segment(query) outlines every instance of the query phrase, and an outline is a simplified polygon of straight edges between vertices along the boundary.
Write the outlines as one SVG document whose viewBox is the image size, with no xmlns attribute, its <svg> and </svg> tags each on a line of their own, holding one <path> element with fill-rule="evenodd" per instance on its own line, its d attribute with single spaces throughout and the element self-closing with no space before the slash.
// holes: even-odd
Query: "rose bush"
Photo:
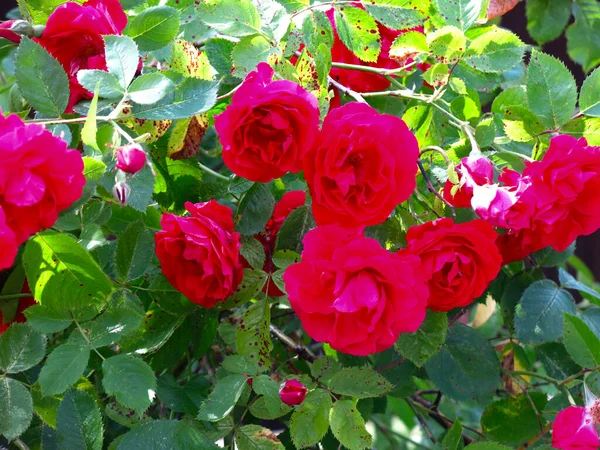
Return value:
<svg viewBox="0 0 600 450">
<path fill-rule="evenodd" d="M 600 5 L 586 0 L 506 2 L 477 0 L 308 2 L 241 0 L 135 0 L 21 1 L 0 26 L 0 447 L 10 449 L 260 449 L 385 450 L 409 448 L 471 450 L 599 448 L 600 289 L 575 241 L 600 229 L 599 54 L 595 45 Z M 572 68 L 579 65 L 587 77 L 577 80 L 563 62 L 541 51 L 564 32 Z M 509 32 L 506 12 L 516 6 L 528 22 L 526 37 Z"/>
</svg>

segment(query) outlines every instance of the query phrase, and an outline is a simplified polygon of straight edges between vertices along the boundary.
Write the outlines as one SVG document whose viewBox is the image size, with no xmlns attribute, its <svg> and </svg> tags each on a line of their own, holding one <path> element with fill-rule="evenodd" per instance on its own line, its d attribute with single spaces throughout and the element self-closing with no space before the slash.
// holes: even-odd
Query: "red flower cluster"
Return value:
<svg viewBox="0 0 600 450">
<path fill-rule="evenodd" d="M 83 161 L 79 152 L 68 148 L 64 141 L 37 124 L 26 125 L 16 114 L 5 117 L 0 113 L 0 140 L 3 144 L 0 148 L 0 269 L 10 267 L 16 254 L 16 248 L 30 236 L 45 228 L 51 227 L 56 221 L 60 212 L 68 207 L 81 196 L 85 182 L 83 171 Z"/>
<path fill-rule="evenodd" d="M 548 150 L 541 161 L 528 162 L 522 174 L 506 169 L 498 179 L 499 183 L 492 184 L 490 177 L 490 162 L 481 158 L 477 160 L 463 160 L 461 169 L 461 186 L 453 197 L 447 184 L 444 194 L 446 199 L 457 206 L 464 206 L 463 198 L 470 197 L 470 204 L 478 215 L 492 225 L 508 230 L 496 240 L 505 263 L 516 261 L 549 245 L 558 251 L 564 251 L 578 236 L 590 234 L 600 228 L 600 152 L 598 147 L 589 146 L 584 138 L 578 140 L 570 136 L 562 135 L 552 139 Z"/>
<path fill-rule="evenodd" d="M 212 200 L 210 202 L 194 204 L 187 202 L 184 207 L 192 215 L 187 217 L 179 217 L 172 214 L 163 214 L 161 221 L 162 230 L 155 234 L 156 252 L 161 264 L 162 271 L 173 286 L 187 296 L 191 301 L 207 308 L 213 307 L 216 303 L 224 300 L 236 290 L 243 277 L 243 271 L 239 253 L 240 235 L 234 231 L 232 210 Z"/>
<path fill-rule="evenodd" d="M 44 31 L 41 37 L 35 40 L 60 62 L 69 77 L 70 85 L 70 98 L 66 112 L 71 114 L 73 106 L 83 99 L 91 99 L 94 95 L 82 87 L 77 79 L 77 72 L 82 69 L 90 69 L 107 70 L 103 35 L 121 35 L 127 24 L 127 19 L 119 0 L 89 0 L 81 5 L 74 2 L 63 3 L 49 17 Z"/>
</svg>

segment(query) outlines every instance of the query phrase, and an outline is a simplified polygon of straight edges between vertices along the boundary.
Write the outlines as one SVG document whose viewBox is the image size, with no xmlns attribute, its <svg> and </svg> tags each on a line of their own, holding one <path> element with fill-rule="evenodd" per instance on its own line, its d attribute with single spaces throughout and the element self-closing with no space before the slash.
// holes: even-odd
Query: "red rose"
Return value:
<svg viewBox="0 0 600 450">
<path fill-rule="evenodd" d="M 116 164 L 116 168 L 127 173 L 134 174 L 141 170 L 146 163 L 146 154 L 139 144 L 131 144 L 117 149 L 116 154 L 117 163 Z"/>
<path fill-rule="evenodd" d="M 275 207 L 271 218 L 267 224 L 264 232 L 253 236 L 264 245 L 265 257 L 265 261 L 263 269 L 266 273 L 272 273 L 277 270 L 272 261 L 272 256 L 275 251 L 275 246 L 278 232 L 288 215 L 295 209 L 305 204 L 306 200 L 306 192 L 297 190 L 285 193 Z M 271 279 L 262 290 L 270 296 L 277 297 L 284 294 Z M 251 267 L 249 263 L 242 258 L 243 265 L 247 268 Z"/>
<path fill-rule="evenodd" d="M 552 429 L 552 447 L 563 450 L 597 450 L 600 446 L 598 431 L 592 417 L 584 407 L 571 406 L 559 412 L 554 422 Z"/>
<path fill-rule="evenodd" d="M 401 63 L 389 57 L 389 52 L 392 44 L 399 35 L 409 31 L 415 31 L 423 33 L 423 27 L 417 27 L 400 31 L 393 30 L 377 23 L 378 30 L 380 34 L 381 51 L 376 62 L 363 62 L 346 47 L 339 38 L 335 25 L 334 18 L 334 9 L 332 8 L 326 12 L 334 29 L 334 42 L 331 52 L 333 62 L 337 62 L 355 65 L 360 65 L 380 68 L 385 69 L 395 69 L 401 67 Z M 381 75 L 374 73 L 357 70 L 352 70 L 333 67 L 330 73 L 331 77 L 345 86 L 359 92 L 371 92 L 385 90 L 391 85 L 390 81 Z M 362 8 L 362 5 L 356 4 L 355 6 Z M 404 61 L 404 65 L 412 61 Z"/>
<path fill-rule="evenodd" d="M 280 397 L 281 401 L 287 405 L 294 406 L 299 405 L 303 402 L 305 398 L 307 393 L 307 389 L 302 383 L 297 380 L 287 380 L 284 385 L 280 390 Z"/>
<path fill-rule="evenodd" d="M 92 69 L 107 70 L 103 35 L 121 35 L 127 24 L 127 19 L 119 0 L 88 0 L 82 5 L 72 2 L 65 3 L 59 6 L 49 17 L 44 31 L 41 37 L 35 40 L 59 61 L 69 76 L 70 86 L 70 98 L 66 113 L 73 112 L 72 107 L 83 99 L 91 99 L 93 94 L 82 87 L 77 80 L 77 72 L 82 69 Z"/>
<path fill-rule="evenodd" d="M 156 251 L 163 273 L 173 286 L 187 296 L 191 301 L 207 308 L 211 308 L 218 302 L 223 301 L 235 291 L 244 276 L 239 253 L 240 235 L 233 231 L 234 227 L 231 210 L 212 199 L 210 202 L 193 204 L 187 201 L 184 206 L 191 216 L 181 217 L 166 213 L 161 218 L 161 230 L 155 234 Z"/>
<path fill-rule="evenodd" d="M 430 294 L 427 307 L 435 311 L 447 311 L 454 308 L 466 306 L 483 293 L 490 283 L 499 273 L 501 266 L 501 258 L 495 243 L 497 234 L 493 227 L 481 219 L 455 225 L 452 219 L 444 218 L 409 228 L 407 235 L 407 245 L 405 249 L 400 250 L 400 254 L 410 254 L 418 256 L 421 260 L 420 269 L 428 280 Z"/>
<path fill-rule="evenodd" d="M 455 207 L 467 208 L 471 207 L 471 199 L 473 196 L 473 190 L 474 186 L 482 186 L 493 182 L 493 165 L 489 159 L 479 156 L 470 156 L 462 159 L 460 164 L 455 168 L 459 179 L 458 189 L 453 195 L 452 191 L 455 185 L 448 179 L 445 185 L 443 192 L 443 198 Z"/>
<path fill-rule="evenodd" d="M 251 181 L 266 182 L 282 176 L 288 172 L 300 173 L 306 153 L 312 146 L 319 127 L 319 112 L 317 98 L 294 82 L 283 80 L 272 81 L 274 71 L 267 63 L 260 63 L 255 71 L 248 74 L 241 87 L 235 92 L 231 103 L 223 113 L 215 117 L 215 126 L 223 147 L 223 160 L 232 172 Z"/>
<path fill-rule="evenodd" d="M 17 245 L 14 232 L 7 226 L 5 214 L 1 206 L 0 207 L 0 270 L 2 270 L 11 267 L 17 254 L 18 245 Z"/>
<path fill-rule="evenodd" d="M 0 140 L 2 144 L 0 151 L 0 206 L 4 211 L 6 218 L 6 225 L 15 233 L 17 245 L 25 241 L 29 236 L 54 225 L 61 211 L 68 208 L 81 196 L 85 182 L 83 171 L 84 165 L 80 152 L 67 148 L 65 141 L 46 130 L 42 126 L 33 124 L 26 125 L 18 116 L 12 115 L 6 118 L 0 114 Z"/>
<path fill-rule="evenodd" d="M 12 31 L 10 31 L 12 27 L 16 20 L 5 21 L 0 23 L 0 37 L 11 41 L 18 44 L 21 40 L 21 36 L 17 34 Z"/>
<path fill-rule="evenodd" d="M 397 205 L 407 200 L 417 186 L 415 178 L 419 153 L 417 140 L 402 120 L 394 116 L 379 113 L 366 104 L 352 102 L 331 111 L 324 120 L 322 130 L 314 147 L 305 158 L 305 175 L 313 200 L 312 206 L 316 222 L 320 225 L 335 223 L 347 228 L 355 228 L 378 224 L 386 220 Z"/>
<path fill-rule="evenodd" d="M 328 225 L 311 230 L 305 236 L 301 262 L 288 267 L 283 277 L 291 306 L 298 315 L 307 334 L 317 341 L 327 342 L 336 350 L 353 355 L 364 356 L 388 349 L 395 343 L 400 333 L 417 331 L 425 316 L 428 290 L 420 273 L 419 259 L 412 255 L 401 256 L 383 249 L 376 240 L 364 237 L 335 225 Z"/>
</svg>

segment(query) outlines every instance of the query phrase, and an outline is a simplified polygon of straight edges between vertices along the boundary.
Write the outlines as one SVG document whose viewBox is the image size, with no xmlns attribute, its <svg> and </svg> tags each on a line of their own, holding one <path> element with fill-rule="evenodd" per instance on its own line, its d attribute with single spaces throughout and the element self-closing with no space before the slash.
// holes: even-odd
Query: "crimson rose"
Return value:
<svg viewBox="0 0 600 450">
<path fill-rule="evenodd" d="M 316 340 L 326 342 L 338 351 L 354 355 L 363 356 L 386 350 L 395 343 L 400 333 L 417 331 L 425 316 L 428 291 L 419 268 L 419 259 L 412 255 L 401 256 L 383 249 L 377 241 L 363 236 L 335 225 L 328 225 L 311 230 L 305 235 L 301 262 L 289 266 L 283 277 L 291 306 L 298 315 L 307 334 Z"/>
<path fill-rule="evenodd" d="M 163 273 L 172 285 L 195 303 L 210 309 L 218 302 L 223 301 L 235 291 L 244 276 L 239 253 L 240 235 L 234 231 L 232 210 L 212 200 L 206 203 L 197 203 L 185 202 L 185 208 L 192 216 L 181 217 L 166 213 L 161 218 L 161 231 L 155 233 L 156 251 Z"/>
<path fill-rule="evenodd" d="M 335 223 L 347 228 L 358 228 L 381 223 L 387 218 L 397 205 L 407 200 L 417 186 L 415 178 L 419 153 L 417 140 L 402 120 L 394 116 L 379 113 L 367 104 L 352 102 L 329 112 L 323 123 L 322 130 L 314 147 L 306 156 L 304 165 L 305 175 L 313 200 L 312 207 L 316 222 L 320 225 Z"/>
<path fill-rule="evenodd" d="M 484 221 L 478 220 L 459 224 L 455 224 L 452 219 L 444 218 L 409 228 L 407 235 L 407 247 L 399 251 L 400 255 L 409 254 L 418 256 L 421 260 L 420 271 L 427 277 L 430 294 L 427 307 L 435 311 L 447 311 L 454 308 L 466 306 L 483 293 L 489 284 L 497 275 L 501 267 L 501 258 L 495 243 L 497 234 L 493 227 Z"/>
<path fill-rule="evenodd" d="M 256 182 L 267 182 L 280 177 L 289 172 L 296 173 L 302 171 L 302 163 L 307 151 L 311 148 L 318 132 L 319 120 L 319 112 L 317 98 L 294 82 L 283 80 L 272 81 L 274 71 L 267 63 L 260 63 L 256 70 L 249 74 L 234 95 L 231 103 L 223 113 L 215 117 L 215 124 L 223 149 L 223 159 L 228 168 L 237 175 Z"/>
</svg>

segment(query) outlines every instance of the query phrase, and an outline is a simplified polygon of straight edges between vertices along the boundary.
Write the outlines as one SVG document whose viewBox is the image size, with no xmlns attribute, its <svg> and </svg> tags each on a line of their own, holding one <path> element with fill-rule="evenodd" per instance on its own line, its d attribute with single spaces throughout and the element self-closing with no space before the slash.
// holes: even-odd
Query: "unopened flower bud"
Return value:
<svg viewBox="0 0 600 450">
<path fill-rule="evenodd" d="M 113 192 L 114 196 L 118 199 L 121 204 L 126 205 L 131 191 L 130 187 L 127 183 L 123 181 L 119 181 L 114 185 Z"/>
<path fill-rule="evenodd" d="M 134 174 L 141 170 L 146 163 L 146 154 L 140 145 L 136 144 L 132 144 L 119 148 L 116 152 L 116 157 L 117 161 L 116 168 L 126 173 Z"/>
<path fill-rule="evenodd" d="M 11 41 L 17 43 L 19 43 L 21 39 L 21 36 L 15 33 L 12 29 L 15 24 L 19 24 L 16 22 L 26 22 L 22 21 L 11 20 L 0 23 L 0 37 Z"/>
<path fill-rule="evenodd" d="M 291 406 L 300 405 L 304 400 L 306 396 L 307 392 L 307 388 L 301 383 L 297 380 L 288 380 L 280 390 L 280 398 L 282 402 L 286 404 Z"/>
</svg>

